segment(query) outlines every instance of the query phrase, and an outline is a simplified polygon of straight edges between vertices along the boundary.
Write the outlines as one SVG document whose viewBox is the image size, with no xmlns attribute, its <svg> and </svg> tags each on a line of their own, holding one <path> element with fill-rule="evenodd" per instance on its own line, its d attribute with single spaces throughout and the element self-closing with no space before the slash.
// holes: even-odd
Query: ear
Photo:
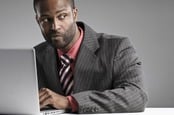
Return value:
<svg viewBox="0 0 174 115">
<path fill-rule="evenodd" d="M 76 22 L 78 18 L 78 10 L 79 9 L 75 8 L 73 10 L 73 17 Z"/>
</svg>

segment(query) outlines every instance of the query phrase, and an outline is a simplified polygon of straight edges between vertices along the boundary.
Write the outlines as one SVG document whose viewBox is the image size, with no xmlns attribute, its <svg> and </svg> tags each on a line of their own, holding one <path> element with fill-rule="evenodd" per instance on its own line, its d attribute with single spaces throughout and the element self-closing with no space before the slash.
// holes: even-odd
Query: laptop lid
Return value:
<svg viewBox="0 0 174 115">
<path fill-rule="evenodd" d="M 0 114 L 39 114 L 40 112 L 39 106 L 38 91 L 37 74 L 36 69 L 35 54 L 33 49 L 0 49 Z"/>
</svg>

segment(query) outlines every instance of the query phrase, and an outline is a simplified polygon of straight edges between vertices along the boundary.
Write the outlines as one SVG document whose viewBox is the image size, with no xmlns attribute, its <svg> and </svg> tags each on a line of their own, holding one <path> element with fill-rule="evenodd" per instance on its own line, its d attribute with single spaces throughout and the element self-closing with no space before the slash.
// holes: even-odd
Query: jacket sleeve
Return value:
<svg viewBox="0 0 174 115">
<path fill-rule="evenodd" d="M 113 88 L 111 89 L 106 90 L 102 92 L 98 91 L 93 91 L 91 90 L 78 93 L 72 95 L 76 100 L 78 103 L 79 109 L 78 107 L 78 112 L 81 113 L 106 113 L 110 112 L 114 113 L 121 112 L 139 112 L 144 111 L 144 109 L 146 105 L 147 100 L 147 96 L 143 88 L 143 85 L 142 80 L 143 74 L 141 66 L 141 62 L 137 56 L 135 50 L 128 39 L 124 38 L 125 39 L 121 39 L 119 45 L 115 47 L 114 52 L 114 57 L 112 60 L 113 65 L 112 66 Z"/>
</svg>

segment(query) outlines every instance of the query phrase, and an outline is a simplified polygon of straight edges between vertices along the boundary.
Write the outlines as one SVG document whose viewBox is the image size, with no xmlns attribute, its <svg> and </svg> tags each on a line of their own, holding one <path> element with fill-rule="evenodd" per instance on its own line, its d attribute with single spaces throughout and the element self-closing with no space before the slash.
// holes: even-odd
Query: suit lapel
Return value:
<svg viewBox="0 0 174 115">
<path fill-rule="evenodd" d="M 84 84 L 88 82 L 85 82 L 85 81 L 90 79 L 88 79 L 89 73 L 91 73 L 93 71 L 94 63 L 97 58 L 94 54 L 92 54 L 88 48 L 84 46 L 82 46 L 77 59 L 74 72 L 74 93 L 77 92 L 78 92 L 85 89 L 84 86 L 88 86 Z"/>
<path fill-rule="evenodd" d="M 79 26 L 83 28 L 84 32 L 84 36 L 83 41 L 80 48 L 80 51 L 79 51 L 75 66 L 74 77 L 74 93 L 84 90 L 86 87 L 88 90 L 88 83 L 90 83 L 92 79 L 90 79 L 90 73 L 94 73 L 93 72 L 95 65 L 94 65 L 98 58 L 95 53 L 99 47 L 99 44 L 97 39 L 97 35 L 95 31 L 94 31 L 88 26 L 82 23 L 77 23 L 78 25 Z"/>
</svg>

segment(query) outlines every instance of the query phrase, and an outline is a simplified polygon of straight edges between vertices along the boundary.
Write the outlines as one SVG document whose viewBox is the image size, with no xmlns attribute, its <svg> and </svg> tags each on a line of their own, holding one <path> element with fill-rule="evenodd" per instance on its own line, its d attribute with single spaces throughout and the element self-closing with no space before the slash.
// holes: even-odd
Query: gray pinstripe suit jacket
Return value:
<svg viewBox="0 0 174 115">
<path fill-rule="evenodd" d="M 84 29 L 84 38 L 82 43 L 80 49 L 77 60 L 75 66 L 74 78 L 74 82 L 75 82 L 72 96 L 75 98 L 79 105 L 78 113 L 93 113 L 116 112 L 135 112 L 144 111 L 146 104 L 147 100 L 147 96 L 143 89 L 142 79 L 143 75 L 140 61 L 136 54 L 135 50 L 127 38 L 97 33 L 88 26 L 81 22 L 77 22 L 78 26 Z M 36 55 L 38 76 L 39 88 L 46 87 L 60 94 L 64 95 L 61 89 L 58 73 L 60 63 L 55 49 L 50 45 L 46 42 L 45 42 L 35 47 L 36 51 Z"/>
</svg>

